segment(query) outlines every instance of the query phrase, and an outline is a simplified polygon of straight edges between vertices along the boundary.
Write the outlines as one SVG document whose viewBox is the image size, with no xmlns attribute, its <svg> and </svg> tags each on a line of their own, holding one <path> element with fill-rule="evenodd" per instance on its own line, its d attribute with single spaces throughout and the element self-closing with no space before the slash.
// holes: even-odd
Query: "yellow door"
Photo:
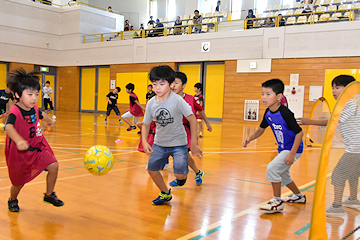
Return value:
<svg viewBox="0 0 360 240">
<path fill-rule="evenodd" d="M 99 68 L 98 71 L 98 84 L 97 107 L 97 111 L 106 111 L 107 109 L 107 105 L 106 96 L 110 91 L 110 68 Z"/>
<path fill-rule="evenodd" d="M 184 90 L 184 92 L 191 95 L 195 95 L 194 88 L 194 86 L 195 84 L 200 82 L 201 72 L 201 64 L 182 64 L 184 65 L 179 65 L 179 71 L 185 73 L 187 77 L 187 84 Z"/>
<path fill-rule="evenodd" d="M 225 64 L 209 64 L 206 65 L 205 88 L 205 97 L 204 95 L 205 103 L 205 113 L 207 117 L 214 118 L 222 118 L 223 114 L 223 104 L 224 90 L 224 86 Z"/>
<path fill-rule="evenodd" d="M 95 111 L 95 89 L 96 73 L 95 68 L 83 68 L 81 72 L 81 110 L 90 111 Z"/>
<path fill-rule="evenodd" d="M 0 89 L 4 89 L 6 88 L 7 72 L 7 65 L 5 64 L 1 64 L 0 62 Z"/>
</svg>

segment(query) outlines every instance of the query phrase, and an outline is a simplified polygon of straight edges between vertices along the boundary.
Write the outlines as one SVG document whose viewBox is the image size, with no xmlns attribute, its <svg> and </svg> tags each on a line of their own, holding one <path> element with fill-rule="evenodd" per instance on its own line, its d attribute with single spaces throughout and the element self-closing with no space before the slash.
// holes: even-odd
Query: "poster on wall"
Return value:
<svg viewBox="0 0 360 240">
<path fill-rule="evenodd" d="M 116 84 L 116 80 L 110 80 L 110 89 L 115 89 Z"/>
<path fill-rule="evenodd" d="M 296 119 L 297 118 L 303 117 L 304 98 L 305 86 L 285 86 L 284 94 L 287 99 L 288 104 L 288 108 L 294 113 Z"/>
<path fill-rule="evenodd" d="M 259 105 L 259 100 L 245 100 L 244 115 L 244 120 L 249 121 L 258 121 Z"/>
</svg>

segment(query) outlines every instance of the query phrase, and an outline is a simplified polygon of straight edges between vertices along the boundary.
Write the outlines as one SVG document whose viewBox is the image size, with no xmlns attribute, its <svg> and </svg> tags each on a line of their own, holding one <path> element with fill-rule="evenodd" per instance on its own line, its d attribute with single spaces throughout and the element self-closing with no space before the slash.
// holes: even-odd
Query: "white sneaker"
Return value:
<svg viewBox="0 0 360 240">
<path fill-rule="evenodd" d="M 333 204 L 329 206 L 326 210 L 326 216 L 331 217 L 336 217 L 343 216 L 345 215 L 345 211 L 343 207 L 343 206 L 338 207 L 334 207 Z"/>
<path fill-rule="evenodd" d="M 261 210 L 264 210 L 270 213 L 281 212 L 284 208 L 284 206 L 283 201 L 280 201 L 276 199 L 271 199 L 267 204 L 260 207 Z"/>
<path fill-rule="evenodd" d="M 348 199 L 344 200 L 342 203 L 344 207 L 353 208 L 360 208 L 360 201 L 357 199 L 351 199 L 351 201 L 348 197 Z"/>
<path fill-rule="evenodd" d="M 168 169 L 171 165 L 171 163 L 169 162 L 167 163 L 166 163 L 163 169 L 164 170 Z"/>
<path fill-rule="evenodd" d="M 54 121 L 56 120 L 56 116 L 54 114 L 52 117 L 53 122 Z"/>
<path fill-rule="evenodd" d="M 291 203 L 306 203 L 306 196 L 304 195 L 301 197 L 298 196 L 294 194 L 292 195 L 287 197 L 283 197 L 280 199 L 284 202 Z"/>
</svg>

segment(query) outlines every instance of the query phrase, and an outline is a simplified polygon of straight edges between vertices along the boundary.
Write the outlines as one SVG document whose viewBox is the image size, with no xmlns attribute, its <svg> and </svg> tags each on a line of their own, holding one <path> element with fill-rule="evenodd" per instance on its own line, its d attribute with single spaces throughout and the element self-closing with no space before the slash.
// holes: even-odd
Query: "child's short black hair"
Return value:
<svg viewBox="0 0 360 240">
<path fill-rule="evenodd" d="M 340 76 L 335 77 L 332 82 L 332 87 L 333 85 L 338 86 L 343 86 L 345 87 L 350 83 L 356 80 L 355 79 L 353 76 L 347 75 L 338 75 Z"/>
<path fill-rule="evenodd" d="M 182 72 L 176 72 L 176 78 L 179 78 L 181 80 L 183 85 L 187 83 L 187 78 L 186 74 L 185 74 Z"/>
<path fill-rule="evenodd" d="M 130 91 L 133 92 L 135 87 L 134 84 L 130 83 L 126 85 L 126 89 L 132 90 Z"/>
<path fill-rule="evenodd" d="M 262 87 L 267 88 L 271 88 L 276 94 L 276 95 L 280 93 L 283 94 L 284 90 L 285 87 L 283 82 L 279 79 L 272 79 L 267 81 L 263 83 L 262 82 Z"/>
<path fill-rule="evenodd" d="M 121 90 L 121 88 L 120 87 L 116 87 L 116 88 L 118 91 L 119 93 Z"/>
<path fill-rule="evenodd" d="M 173 69 L 170 67 L 166 65 L 163 65 L 159 66 L 152 68 L 149 74 L 149 78 L 151 82 L 157 81 L 160 80 L 164 80 L 168 82 L 170 84 L 174 82 L 176 75 Z"/>
<path fill-rule="evenodd" d="M 199 13 L 199 12 L 200 11 L 196 10 L 193 12 L 196 13 L 196 12 Z"/>
<path fill-rule="evenodd" d="M 153 87 L 152 84 L 149 84 L 148 87 Z"/>
<path fill-rule="evenodd" d="M 45 84 L 50 84 L 50 81 L 46 81 Z"/>
<path fill-rule="evenodd" d="M 203 85 L 201 83 L 197 83 L 193 86 L 195 87 L 199 89 L 200 89 L 201 93 L 203 92 Z"/>
<path fill-rule="evenodd" d="M 19 68 L 14 70 L 9 74 L 9 78 L 7 80 L 7 84 L 16 97 L 15 93 L 17 93 L 20 99 L 21 95 L 22 97 L 22 93 L 25 89 L 36 90 L 40 90 L 40 88 L 39 77 L 40 73 L 35 71 L 27 72 L 23 68 Z"/>
</svg>

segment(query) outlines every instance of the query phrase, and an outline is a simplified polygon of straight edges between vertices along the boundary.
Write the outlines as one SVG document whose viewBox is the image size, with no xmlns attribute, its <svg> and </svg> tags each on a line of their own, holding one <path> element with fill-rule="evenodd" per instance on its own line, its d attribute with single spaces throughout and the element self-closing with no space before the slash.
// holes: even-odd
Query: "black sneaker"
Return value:
<svg viewBox="0 0 360 240">
<path fill-rule="evenodd" d="M 127 127 L 127 131 L 135 130 L 137 128 L 135 127 L 137 126 L 134 125 L 130 126 L 128 129 Z"/>
<path fill-rule="evenodd" d="M 54 191 L 50 196 L 46 196 L 48 195 L 44 194 L 44 202 L 47 203 L 53 204 L 54 206 L 59 207 L 64 205 L 64 202 L 59 199 L 56 195 Z"/>
<path fill-rule="evenodd" d="M 10 212 L 17 212 L 19 211 L 18 200 L 16 199 L 12 199 L 8 201 L 8 208 Z"/>
<path fill-rule="evenodd" d="M 105 118 L 105 124 L 107 124 L 107 120 Z"/>
</svg>

